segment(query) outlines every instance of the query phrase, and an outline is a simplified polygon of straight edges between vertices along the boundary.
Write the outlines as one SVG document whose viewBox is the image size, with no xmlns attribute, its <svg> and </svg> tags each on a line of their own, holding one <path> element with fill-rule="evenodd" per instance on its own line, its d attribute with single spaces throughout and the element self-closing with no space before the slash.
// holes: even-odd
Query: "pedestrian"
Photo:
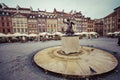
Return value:
<svg viewBox="0 0 120 80">
<path fill-rule="evenodd" d="M 118 37 L 118 44 L 120 47 L 120 34 Z"/>
</svg>

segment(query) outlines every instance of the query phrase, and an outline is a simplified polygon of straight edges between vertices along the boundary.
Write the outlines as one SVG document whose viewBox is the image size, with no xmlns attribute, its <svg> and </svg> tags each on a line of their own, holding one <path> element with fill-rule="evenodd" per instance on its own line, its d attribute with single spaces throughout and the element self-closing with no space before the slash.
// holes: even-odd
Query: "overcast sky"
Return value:
<svg viewBox="0 0 120 80">
<path fill-rule="evenodd" d="M 0 3 L 4 3 L 10 7 L 16 7 L 16 5 L 18 5 L 22 7 L 27 7 L 28 9 L 31 5 L 33 9 L 33 10 L 37 10 L 39 8 L 41 10 L 45 10 L 45 9 L 50 12 L 52 12 L 54 8 L 55 8 L 60 11 L 62 11 L 64 9 L 65 12 L 70 12 L 72 10 L 81 11 L 83 15 L 85 15 L 87 17 L 91 17 L 92 19 L 97 18 L 102 18 L 111 13 L 116 7 L 120 6 L 120 0 L 0 0 Z"/>
</svg>

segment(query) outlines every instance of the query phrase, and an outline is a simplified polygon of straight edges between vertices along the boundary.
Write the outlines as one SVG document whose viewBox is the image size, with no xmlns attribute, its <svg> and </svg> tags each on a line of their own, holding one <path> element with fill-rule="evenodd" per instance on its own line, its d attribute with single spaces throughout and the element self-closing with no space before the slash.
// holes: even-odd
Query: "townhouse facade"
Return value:
<svg viewBox="0 0 120 80">
<path fill-rule="evenodd" d="M 58 11 L 54 8 L 53 14 L 54 13 L 57 17 L 57 23 L 58 31 L 60 32 L 64 32 L 65 28 L 66 25 L 63 23 L 63 19 L 66 20 L 66 19 L 65 15 L 67 14 L 62 11 Z"/>
<path fill-rule="evenodd" d="M 101 36 L 103 36 L 103 18 L 99 19 L 95 19 L 94 22 L 95 20 L 94 27 L 94 31 L 96 32 Z"/>
<path fill-rule="evenodd" d="M 45 11 L 38 11 L 38 19 L 37 17 L 38 30 L 39 34 L 41 32 L 47 32 L 47 27 L 46 23 L 47 25 L 46 20 L 46 15 Z"/>
<path fill-rule="evenodd" d="M 88 17 L 87 20 L 87 32 L 94 32 L 94 20 L 90 20 L 92 19 Z"/>
<path fill-rule="evenodd" d="M 113 10 L 115 11 L 111 13 L 105 17 L 104 16 L 104 21 L 103 34 L 104 36 L 108 34 L 107 33 L 111 32 L 120 31 L 120 7 L 118 7 Z"/>
<path fill-rule="evenodd" d="M 39 32 L 38 33 L 38 29 L 37 18 L 36 20 L 37 16 L 36 14 L 29 14 L 27 19 L 28 25 L 28 34 L 38 34 Z"/>
<path fill-rule="evenodd" d="M 39 11 L 41 10 L 35 11 L 33 11 L 32 7 L 28 8 L 23 8 L 18 5 L 14 8 L 9 7 L 3 3 L 1 4 L 0 5 L 0 11 L 3 12 L 9 12 L 11 15 L 8 16 L 11 18 L 11 21 L 9 21 L 11 26 L 10 25 L 10 30 L 7 31 L 11 33 L 16 33 L 16 32 L 29 34 L 33 33 L 37 34 L 43 32 L 49 32 L 51 33 L 60 31 L 58 32 L 65 32 L 67 28 L 67 24 L 63 23 L 63 18 L 66 22 L 68 18 L 69 19 L 76 24 L 74 25 L 73 26 L 73 30 L 76 32 L 89 31 L 87 30 L 88 26 L 88 22 L 87 18 L 82 15 L 81 12 L 78 12 L 74 11 L 73 13 L 73 11 L 69 13 L 65 13 L 63 9 L 63 11 L 57 11 L 55 8 L 53 12 Z M 0 25 L 0 30 L 4 32 L 7 30 L 4 30 Z M 3 22 L 5 22 L 4 20 Z"/>
<path fill-rule="evenodd" d="M 5 34 L 14 32 L 12 30 L 12 20 L 10 16 L 11 16 L 11 13 L 9 12 L 0 11 L 0 33 L 5 33 Z"/>
<path fill-rule="evenodd" d="M 87 18 L 84 18 L 84 15 L 82 19 L 82 25 L 81 23 L 82 27 L 82 32 L 87 32 L 88 22 L 87 23 Z"/>
<path fill-rule="evenodd" d="M 25 15 L 27 14 L 15 13 L 16 14 L 12 15 L 11 19 L 12 17 L 12 23 L 13 33 L 23 33 L 28 34 L 28 26 L 27 17 Z"/>
<path fill-rule="evenodd" d="M 115 7 L 114 11 L 116 15 L 114 16 L 116 16 L 115 21 L 116 25 L 115 23 L 116 27 L 115 30 L 118 31 L 120 31 L 120 6 L 116 8 Z"/>
<path fill-rule="evenodd" d="M 64 10 L 60 11 L 58 11 L 55 9 L 54 8 L 53 12 L 41 11 L 38 8 L 38 11 L 35 11 L 31 8 L 33 7 L 27 8 L 23 8 L 18 5 L 17 4 L 16 8 L 9 7 L 5 4 L 4 3 L 0 3 L 0 33 L 6 33 L 4 34 L 11 33 L 16 33 L 16 32 L 29 34 L 33 33 L 37 34 L 43 32 L 51 32 L 49 33 L 57 32 L 65 32 L 67 28 L 67 24 L 63 23 L 63 20 L 67 21 L 67 19 L 70 19 L 73 23 L 74 21 L 75 25 L 73 25 L 73 30 L 76 32 L 92 32 L 96 31 L 97 32 L 101 35 L 105 35 L 109 32 L 111 32 L 120 31 L 120 7 L 115 8 L 113 12 L 105 17 L 104 17 L 102 21 L 95 19 L 97 20 L 94 20 L 90 18 L 86 17 L 80 12 L 74 11 L 75 12 L 71 11 L 70 13 L 65 13 Z"/>
<path fill-rule="evenodd" d="M 74 31 L 78 32 L 82 32 L 83 30 L 83 24 L 82 26 L 83 17 L 81 13 L 82 12 L 75 12 L 73 15 L 73 16 L 75 20 L 75 26 L 76 30 Z"/>
<path fill-rule="evenodd" d="M 46 24 L 47 28 L 47 32 L 52 33 L 57 32 L 58 31 L 57 22 L 57 16 L 55 14 L 48 12 L 47 13 L 46 18 L 47 16 L 46 21 L 47 26 Z"/>
</svg>

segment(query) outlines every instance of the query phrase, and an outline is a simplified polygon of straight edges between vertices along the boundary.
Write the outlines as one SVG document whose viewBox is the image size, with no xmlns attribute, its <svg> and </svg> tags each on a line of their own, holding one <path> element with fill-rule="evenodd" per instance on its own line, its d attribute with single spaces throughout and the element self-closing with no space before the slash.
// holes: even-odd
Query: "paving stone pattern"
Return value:
<svg viewBox="0 0 120 80">
<path fill-rule="evenodd" d="M 52 41 L 40 42 L 36 42 L 16 43 L 6 43 L 0 44 L 0 80 L 119 80 L 120 78 L 120 46 L 117 45 L 117 38 L 98 38 L 96 39 L 81 39 L 80 41 L 80 45 L 84 46 L 88 46 L 98 48 L 103 50 L 108 51 L 112 54 L 117 58 L 119 63 L 116 69 L 106 74 L 104 74 L 87 78 L 81 78 L 65 77 L 67 76 L 51 73 L 50 72 L 46 73 L 43 69 L 37 67 L 34 63 L 32 59 L 33 55 L 40 50 L 49 47 L 54 46 L 61 45 L 61 42 L 59 41 Z"/>
</svg>

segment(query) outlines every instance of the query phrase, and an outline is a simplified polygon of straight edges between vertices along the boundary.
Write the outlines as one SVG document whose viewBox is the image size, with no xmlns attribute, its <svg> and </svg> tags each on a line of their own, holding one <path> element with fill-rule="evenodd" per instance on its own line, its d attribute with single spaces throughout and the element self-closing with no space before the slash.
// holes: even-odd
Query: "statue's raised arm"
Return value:
<svg viewBox="0 0 120 80">
<path fill-rule="evenodd" d="M 74 25 L 74 23 L 72 21 L 71 23 L 69 19 L 68 18 L 66 23 L 63 18 L 63 23 L 67 24 L 68 26 L 66 32 L 67 37 L 68 36 L 72 36 L 74 33 L 73 28 L 72 30 L 72 25 Z"/>
</svg>

